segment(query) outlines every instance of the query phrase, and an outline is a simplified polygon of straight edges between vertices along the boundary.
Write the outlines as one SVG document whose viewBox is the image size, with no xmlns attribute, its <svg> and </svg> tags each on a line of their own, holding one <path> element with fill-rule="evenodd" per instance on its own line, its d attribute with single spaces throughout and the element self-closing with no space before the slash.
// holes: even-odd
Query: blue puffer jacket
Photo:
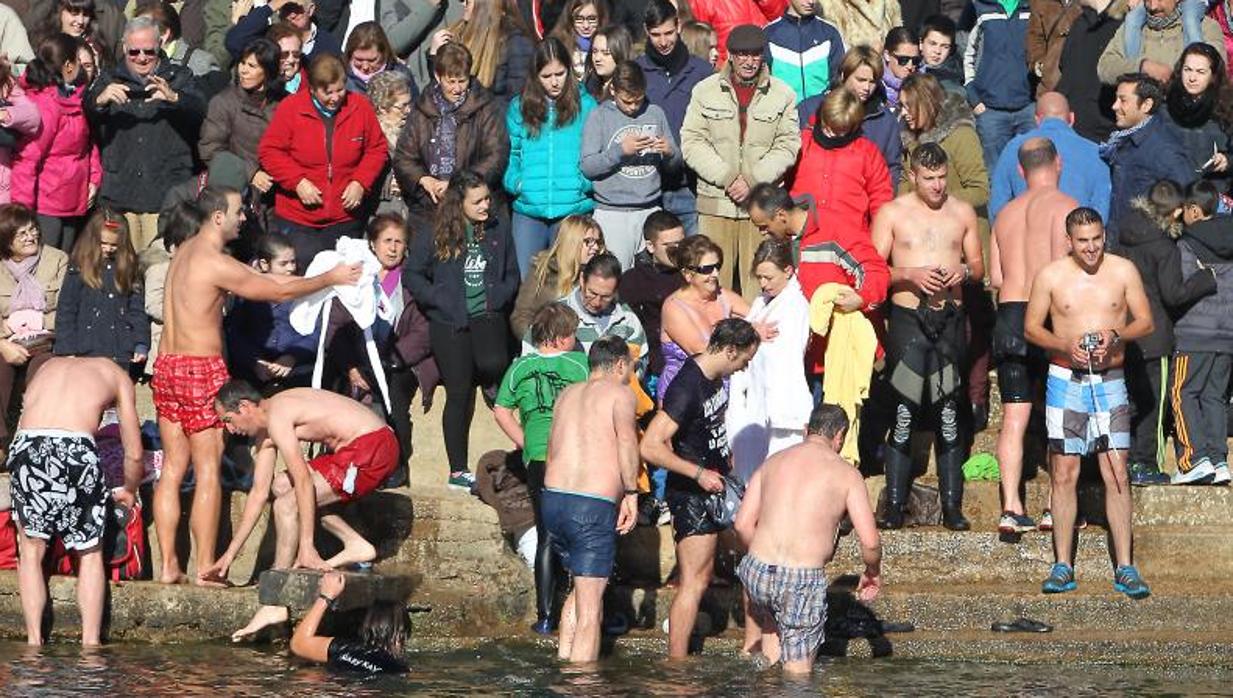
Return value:
<svg viewBox="0 0 1233 698">
<path fill-rule="evenodd" d="M 1027 0 L 1021 0 L 1013 12 L 1007 13 L 997 0 L 975 0 L 976 23 L 970 34 L 964 57 L 965 85 L 969 102 L 973 106 L 983 103 L 990 108 L 1005 110 L 1019 109 L 1034 101 L 1026 68 L 1026 35 L 1030 14 Z"/>
<path fill-rule="evenodd" d="M 513 210 L 524 215 L 542 219 L 553 219 L 573 214 L 588 213 L 594 209 L 591 181 L 583 175 L 579 167 L 583 126 L 589 113 L 597 106 L 591 95 L 582 92 L 580 114 L 563 127 L 556 126 L 553 107 L 549 107 L 548 116 L 536 136 L 531 136 L 523 121 L 520 96 L 514 98 L 508 107 L 506 120 L 510 141 L 509 163 L 503 179 L 504 188 L 513 196 Z"/>
</svg>

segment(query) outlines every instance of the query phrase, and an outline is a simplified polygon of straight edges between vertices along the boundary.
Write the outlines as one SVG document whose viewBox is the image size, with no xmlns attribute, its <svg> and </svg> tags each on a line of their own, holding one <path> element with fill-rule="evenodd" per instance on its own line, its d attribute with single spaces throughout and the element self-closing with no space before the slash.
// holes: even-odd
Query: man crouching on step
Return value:
<svg viewBox="0 0 1233 698">
<path fill-rule="evenodd" d="M 750 610 L 762 631 L 761 652 L 771 665 L 782 660 L 785 673 L 809 674 L 819 647 L 824 639 L 827 581 L 824 566 L 833 557 L 840 522 L 847 513 L 860 540 L 865 569 L 858 584 L 857 595 L 862 601 L 874 600 L 880 589 L 881 542 L 861 473 L 839 455 L 850 425 L 843 409 L 833 404 L 821 404 L 812 412 L 804 442 L 779 452 L 764 462 L 751 479 L 735 521 L 735 529 L 748 550 L 737 571 L 750 600 Z"/>
<path fill-rule="evenodd" d="M 249 383 L 235 379 L 222 387 L 215 401 L 215 410 L 228 432 L 252 437 L 257 445 L 253 481 L 240 524 L 230 546 L 216 564 L 200 573 L 207 581 L 225 582 L 229 567 L 254 529 L 272 489 L 276 547 L 274 569 L 301 568 L 327 570 L 375 559 L 375 548 L 334 512 L 321 515 L 321 525 L 343 543 L 343 550 L 328 561 L 321 558 L 313 544 L 317 508 L 353 501 L 374 491 L 396 467 L 400 450 L 395 435 L 385 422 L 358 402 L 332 392 L 308 388 L 289 389 L 265 400 Z M 234 641 L 253 634 L 266 626 L 288 621 L 287 608 L 279 606 L 262 606 L 247 626 L 233 635 Z M 328 451 L 305 463 L 300 442 L 323 444 Z M 287 471 L 274 476 L 275 460 L 281 455 Z"/>
</svg>

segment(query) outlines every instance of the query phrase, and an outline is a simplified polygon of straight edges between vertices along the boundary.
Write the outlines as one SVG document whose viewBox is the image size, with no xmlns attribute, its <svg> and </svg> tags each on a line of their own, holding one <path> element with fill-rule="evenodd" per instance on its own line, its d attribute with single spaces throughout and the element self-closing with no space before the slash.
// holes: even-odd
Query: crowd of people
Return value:
<svg viewBox="0 0 1233 698">
<path fill-rule="evenodd" d="M 943 526 L 963 532 L 964 463 L 989 418 L 992 373 L 1005 411 L 996 447 L 1003 503 L 999 532 L 1054 531 L 1056 560 L 1041 588 L 1048 594 L 1075 589 L 1072 546 L 1080 459 L 1098 461 L 1115 552 L 1114 587 L 1136 599 L 1151 593 L 1132 561 L 1130 484 L 1228 484 L 1227 421 L 1233 333 L 1223 309 L 1233 297 L 1231 23 L 1226 5 L 1198 0 L 871 0 L 282 0 L 233 2 L 61 0 L 0 5 L 0 413 L 26 385 L 22 420 L 7 453 L 23 547 L 23 594 L 42 601 L 34 560 L 57 534 L 74 550 L 95 552 L 106 490 L 95 485 L 52 498 L 39 483 L 91 466 L 88 422 L 115 401 L 132 451 L 131 386 L 114 385 L 114 366 L 152 385 L 164 458 L 153 501 L 164 583 L 188 582 L 175 549 L 182 485 L 191 470 L 196 583 L 220 585 L 271 497 L 280 567 L 334 568 L 371 561 L 377 553 L 332 507 L 409 481 L 412 397 L 431 407 L 439 384 L 449 487 L 475 491 L 469 434 L 479 395 L 518 451 L 514 466 L 533 503 L 537 633 L 560 632 L 563 659 L 595 659 L 604 585 L 614 569 L 616 537 L 640 524 L 672 523 L 679 577 L 669 621 L 669 655 L 684 656 L 722 532 L 734 526 L 749 552 L 739 570 L 750 605 L 746 649 L 807 669 L 820 640 L 830 542 L 846 511 L 866 553 L 859 594 L 870 599 L 881 585 L 877 530 L 903 528 L 914 474 L 913 432 L 933 432 Z M 247 453 L 250 439 L 253 493 L 230 548 L 217 556 L 222 460 Z M 1047 434 L 1051 502 L 1037 521 L 1023 508 L 1024 439 Z M 35 409 L 70 378 L 98 395 L 69 418 Z M 325 561 L 312 542 L 317 510 L 344 549 Z M 885 504 L 873 512 L 858 474 L 886 473 Z M 241 634 L 287 619 L 286 609 L 265 606 Z M 1160 472 L 1170 427 L 1178 457 L 1173 475 Z M 564 568 L 574 581 L 563 610 L 555 601 Z M 326 452 L 306 461 L 300 442 L 321 444 Z"/>
</svg>

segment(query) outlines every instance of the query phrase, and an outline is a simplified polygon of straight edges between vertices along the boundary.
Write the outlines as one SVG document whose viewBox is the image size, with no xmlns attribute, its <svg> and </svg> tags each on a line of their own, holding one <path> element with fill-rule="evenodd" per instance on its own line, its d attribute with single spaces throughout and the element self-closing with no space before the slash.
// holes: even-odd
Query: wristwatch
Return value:
<svg viewBox="0 0 1233 698">
<path fill-rule="evenodd" d="M 337 610 L 337 598 L 332 598 L 323 593 L 319 593 L 318 598 L 325 601 L 327 603 L 327 607 L 331 610 Z"/>
<path fill-rule="evenodd" d="M 1110 343 L 1112 347 L 1121 343 L 1121 339 L 1120 335 L 1117 330 L 1112 329 L 1108 331 L 1113 335 Z"/>
</svg>

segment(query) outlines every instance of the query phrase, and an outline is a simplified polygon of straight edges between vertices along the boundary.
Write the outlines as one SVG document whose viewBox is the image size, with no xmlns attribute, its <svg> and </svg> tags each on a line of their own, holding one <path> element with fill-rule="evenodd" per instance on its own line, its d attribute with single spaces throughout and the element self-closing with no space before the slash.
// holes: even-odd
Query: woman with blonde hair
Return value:
<svg viewBox="0 0 1233 698">
<path fill-rule="evenodd" d="M 719 55 L 718 44 L 718 36 L 714 28 L 706 22 L 693 20 L 683 23 L 680 32 L 681 38 L 690 54 L 708 62 L 713 68 L 717 67 Z"/>
<path fill-rule="evenodd" d="M 530 272 L 521 284 L 510 323 L 516 337 L 522 337 L 528 329 L 537 311 L 545 305 L 566 296 L 577 284 L 581 268 L 594 257 L 606 250 L 602 230 L 590 215 L 569 215 L 561 221 L 555 240 L 549 248 L 539 253 L 532 259 Z"/>
<path fill-rule="evenodd" d="M 472 75 L 494 95 L 506 101 L 521 92 L 526 81 L 531 76 L 534 47 L 533 33 L 526 25 L 521 13 L 513 0 L 464 0 L 463 17 L 447 29 L 449 40 L 458 42 L 467 48 L 473 58 Z"/>
</svg>

